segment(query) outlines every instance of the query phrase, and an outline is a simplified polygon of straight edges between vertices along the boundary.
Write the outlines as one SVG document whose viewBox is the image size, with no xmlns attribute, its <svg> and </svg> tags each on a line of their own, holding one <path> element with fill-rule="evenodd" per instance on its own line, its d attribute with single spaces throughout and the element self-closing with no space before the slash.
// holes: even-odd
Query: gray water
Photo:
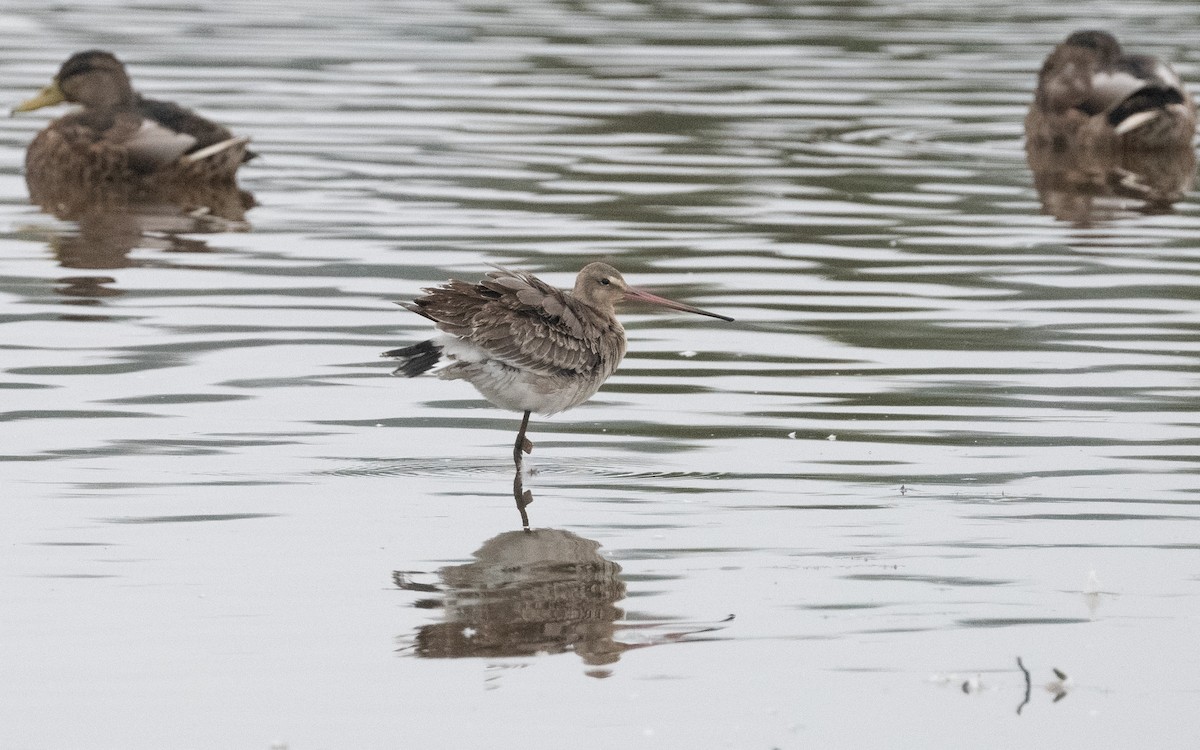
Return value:
<svg viewBox="0 0 1200 750">
<path fill-rule="evenodd" d="M 1039 195 L 1022 147 L 1021 121 L 1041 58 L 1072 29 L 1099 25 L 1200 81 L 1193 3 L 951 3 L 565 2 L 113 3 L 4 3 L 0 87 L 7 108 L 45 84 L 70 52 L 99 46 L 117 52 L 144 93 L 182 102 L 250 137 L 261 156 L 241 172 L 259 202 L 242 223 L 84 227 L 30 207 L 21 171 L 25 147 L 54 111 L 0 120 L 0 719 L 0 748 L 396 748 L 1193 747 L 1198 732 L 1200 581 L 1200 367 L 1200 209 L 1191 194 L 1165 208 L 1118 196 Z M 427 336 L 428 324 L 391 303 L 451 277 L 475 279 L 493 263 L 528 269 L 561 286 L 594 259 L 613 262 L 633 284 L 737 318 L 734 324 L 631 307 L 624 314 L 631 350 L 621 369 L 588 405 L 532 423 L 531 534 L 518 532 L 510 453 L 519 416 L 491 407 L 462 382 L 394 379 L 378 352 Z"/>
</svg>

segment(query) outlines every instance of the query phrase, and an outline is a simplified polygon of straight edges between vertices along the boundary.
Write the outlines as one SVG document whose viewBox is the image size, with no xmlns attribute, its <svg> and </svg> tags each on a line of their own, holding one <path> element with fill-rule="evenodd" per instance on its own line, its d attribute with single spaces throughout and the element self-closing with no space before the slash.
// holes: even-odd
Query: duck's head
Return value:
<svg viewBox="0 0 1200 750">
<path fill-rule="evenodd" d="M 1116 38 L 1109 32 L 1098 30 L 1082 30 L 1074 32 L 1068 36 L 1064 43 L 1065 45 L 1090 50 L 1094 53 L 1102 64 L 1111 64 L 1121 57 L 1122 49 Z"/>
<path fill-rule="evenodd" d="M 579 273 L 572 292 L 573 296 L 592 307 L 609 313 L 613 311 L 617 303 L 624 301 L 636 301 L 730 321 L 732 318 L 703 310 L 639 290 L 628 285 L 620 273 L 610 265 L 600 262 L 593 262 L 584 267 Z"/>
<path fill-rule="evenodd" d="M 98 50 L 90 50 L 72 55 L 61 67 L 51 83 L 40 91 L 37 95 L 14 108 L 13 113 L 29 111 L 65 102 L 78 103 L 90 108 L 109 108 L 132 102 L 136 96 L 123 64 L 111 53 Z"/>
</svg>

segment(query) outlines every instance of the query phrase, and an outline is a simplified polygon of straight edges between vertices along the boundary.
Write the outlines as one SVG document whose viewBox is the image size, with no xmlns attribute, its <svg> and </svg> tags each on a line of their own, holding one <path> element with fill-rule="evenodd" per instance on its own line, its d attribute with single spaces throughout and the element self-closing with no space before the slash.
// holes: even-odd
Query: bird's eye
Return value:
<svg viewBox="0 0 1200 750">
<path fill-rule="evenodd" d="M 601 278 L 599 284 L 607 286 L 611 284 L 611 280 L 608 278 Z"/>
</svg>

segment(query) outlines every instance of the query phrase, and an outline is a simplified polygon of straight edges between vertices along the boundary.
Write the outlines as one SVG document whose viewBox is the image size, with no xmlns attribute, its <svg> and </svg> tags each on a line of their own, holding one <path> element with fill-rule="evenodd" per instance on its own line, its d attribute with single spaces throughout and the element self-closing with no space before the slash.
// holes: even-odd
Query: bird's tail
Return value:
<svg viewBox="0 0 1200 750">
<path fill-rule="evenodd" d="M 384 352 L 381 356 L 398 360 L 402 363 L 392 374 L 408 377 L 415 377 L 431 370 L 440 360 L 443 348 L 431 339 L 414 345 Z"/>
</svg>

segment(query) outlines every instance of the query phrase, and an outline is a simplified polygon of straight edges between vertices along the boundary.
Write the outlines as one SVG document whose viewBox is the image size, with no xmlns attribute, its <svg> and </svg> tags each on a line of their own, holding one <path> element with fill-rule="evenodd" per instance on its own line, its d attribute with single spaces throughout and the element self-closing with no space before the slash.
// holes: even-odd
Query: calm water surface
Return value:
<svg viewBox="0 0 1200 750">
<path fill-rule="evenodd" d="M 260 204 L 239 224 L 150 217 L 96 226 L 56 219 L 29 205 L 22 175 L 23 148 L 48 118 L 38 113 L 0 121 L 0 602 L 0 748 L 664 747 L 1191 747 L 1199 733 L 1200 509 L 1200 210 L 1190 192 L 1165 211 L 1128 198 L 1038 191 L 1022 148 L 1021 121 L 1042 56 L 1071 29 L 1101 25 L 1200 80 L 1193 4 L 1081 2 L 1047 11 L 1020 3 L 686 3 L 676 2 L 90 3 L 5 3 L 0 89 L 8 108 L 46 83 L 71 51 L 102 46 L 120 54 L 143 92 L 183 102 L 251 137 L 262 156 L 241 173 Z M 527 268 L 560 285 L 591 259 L 612 261 L 635 284 L 738 318 L 736 323 L 628 309 L 629 358 L 589 405 L 533 423 L 532 534 L 518 533 L 509 454 L 518 416 L 487 406 L 464 383 L 393 379 L 377 352 L 426 336 L 428 325 L 390 303 L 454 275 L 471 280 L 495 263 Z"/>
</svg>

